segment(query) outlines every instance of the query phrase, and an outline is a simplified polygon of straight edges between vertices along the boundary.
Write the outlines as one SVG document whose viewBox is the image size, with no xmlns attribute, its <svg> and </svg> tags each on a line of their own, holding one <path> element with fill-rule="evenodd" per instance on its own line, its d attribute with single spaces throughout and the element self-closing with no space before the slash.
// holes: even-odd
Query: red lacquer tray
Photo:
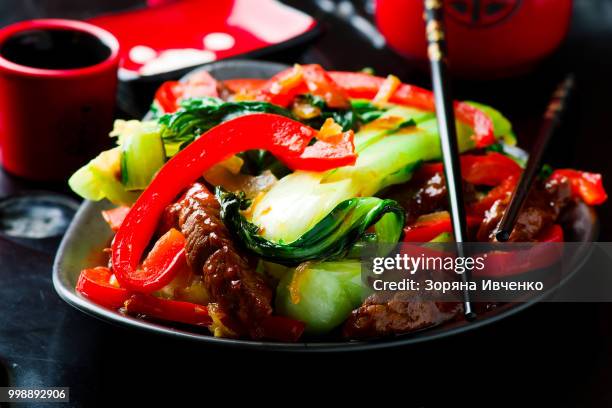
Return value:
<svg viewBox="0 0 612 408">
<path fill-rule="evenodd" d="M 317 22 L 309 15 L 274 0 L 149 0 L 149 6 L 143 9 L 95 17 L 89 21 L 112 32 L 119 40 L 121 47 L 120 78 L 124 80 L 160 75 L 234 56 L 268 52 L 306 40 L 316 32 Z"/>
</svg>

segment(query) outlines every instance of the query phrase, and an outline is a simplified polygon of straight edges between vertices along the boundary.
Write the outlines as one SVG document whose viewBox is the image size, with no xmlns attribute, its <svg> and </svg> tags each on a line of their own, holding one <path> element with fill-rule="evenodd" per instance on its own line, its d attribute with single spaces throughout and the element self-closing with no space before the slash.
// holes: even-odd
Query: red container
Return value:
<svg viewBox="0 0 612 408">
<path fill-rule="evenodd" d="M 0 29 L 0 159 L 3 167 L 11 173 L 31 180 L 50 181 L 64 180 L 76 169 L 97 154 L 101 148 L 110 144 L 108 134 L 111 130 L 116 96 L 119 44 L 112 34 L 93 25 L 78 21 L 50 19 L 21 22 Z"/>
<path fill-rule="evenodd" d="M 560 44 L 566 35 L 571 17 L 572 0 L 443 0 L 451 71 L 461 76 L 474 78 L 506 76 L 525 72 L 554 51 Z M 376 23 L 391 47 L 408 58 L 423 61 L 427 59 L 422 0 L 376 0 Z"/>
</svg>

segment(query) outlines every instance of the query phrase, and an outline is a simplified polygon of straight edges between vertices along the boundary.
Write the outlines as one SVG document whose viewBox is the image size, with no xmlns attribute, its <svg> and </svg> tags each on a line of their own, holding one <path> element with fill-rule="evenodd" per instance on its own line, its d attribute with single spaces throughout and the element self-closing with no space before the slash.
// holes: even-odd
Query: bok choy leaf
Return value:
<svg viewBox="0 0 612 408">
<path fill-rule="evenodd" d="M 202 134 L 219 124 L 237 117 L 254 113 L 271 113 L 293 118 L 293 114 L 286 109 L 266 102 L 245 101 L 241 102 L 226 102 L 216 98 L 209 97 L 205 98 L 189 99 L 181 103 L 181 109 L 175 113 L 163 115 L 158 121 L 162 127 L 161 135 L 165 144 L 175 144 L 176 151 L 190 143 Z"/>
<path fill-rule="evenodd" d="M 218 188 L 216 194 L 221 206 L 221 218 L 228 229 L 246 248 L 266 260 L 284 265 L 295 265 L 309 260 L 334 258 L 345 256 L 355 243 L 365 236 L 368 229 L 374 225 L 374 233 L 368 232 L 368 240 L 394 244 L 400 239 L 405 219 L 404 209 L 395 201 L 373 197 L 352 198 L 341 202 L 326 216 L 296 240 L 290 243 L 274 242 L 261 236 L 259 227 L 247 221 L 241 211 L 248 207 L 249 202 L 242 197 Z"/>
</svg>

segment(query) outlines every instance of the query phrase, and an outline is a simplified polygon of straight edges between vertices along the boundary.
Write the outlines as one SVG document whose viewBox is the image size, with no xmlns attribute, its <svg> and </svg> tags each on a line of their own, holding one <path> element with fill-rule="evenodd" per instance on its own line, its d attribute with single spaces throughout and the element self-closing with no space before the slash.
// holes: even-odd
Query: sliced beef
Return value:
<svg viewBox="0 0 612 408">
<path fill-rule="evenodd" d="M 448 209 L 447 187 L 443 173 L 437 172 L 427 177 L 421 177 L 417 176 L 407 184 L 399 185 L 391 188 L 387 196 L 392 199 L 396 200 L 406 211 L 406 218 L 407 224 L 411 224 L 415 222 L 419 216 L 439 211 L 443 211 Z M 464 198 L 467 204 L 475 201 L 475 190 L 473 185 L 464 182 L 463 186 Z"/>
<path fill-rule="evenodd" d="M 344 326 L 343 334 L 346 338 L 357 339 L 384 337 L 411 332 L 440 324 L 453 319 L 461 313 L 462 307 L 459 303 L 450 302 L 416 301 L 404 292 L 387 293 L 379 292 L 368 297 L 362 306 L 352 312 Z"/>
<path fill-rule="evenodd" d="M 245 255 L 241 253 L 232 241 L 229 232 L 220 219 L 220 206 L 214 195 L 202 184 L 196 183 L 187 192 L 182 199 L 167 208 L 160 228 L 175 226 L 181 230 L 186 239 L 186 247 L 188 262 L 195 273 L 201 273 L 211 301 L 217 304 L 221 312 L 247 331 L 254 338 L 261 338 L 263 334 L 259 323 L 272 313 L 272 291 L 264 279 L 254 269 Z"/>
</svg>

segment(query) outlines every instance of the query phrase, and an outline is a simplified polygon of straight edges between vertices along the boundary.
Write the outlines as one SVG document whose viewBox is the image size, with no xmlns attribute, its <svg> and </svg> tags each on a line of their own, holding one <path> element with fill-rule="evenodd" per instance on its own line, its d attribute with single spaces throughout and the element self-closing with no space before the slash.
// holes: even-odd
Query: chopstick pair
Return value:
<svg viewBox="0 0 612 408">
<path fill-rule="evenodd" d="M 458 147 L 452 96 L 446 58 L 447 54 L 443 15 L 443 0 L 424 0 L 424 15 L 426 22 L 426 33 L 437 117 L 446 182 L 448 192 L 452 225 L 459 257 L 464 255 L 464 249 L 461 245 L 467 237 L 467 226 L 463 194 L 459 151 Z M 549 141 L 558 126 L 574 85 L 573 75 L 569 74 L 558 87 L 547 108 L 544 119 L 523 173 L 513 193 L 509 204 L 503 216 L 496 233 L 497 240 L 503 242 L 509 239 L 519 213 L 527 197 L 533 181 L 540 168 L 540 163 Z M 470 321 L 476 317 L 472 307 L 469 291 L 464 290 L 463 294 L 464 316 Z M 467 271 L 460 276 L 465 284 L 470 281 L 470 275 Z"/>
</svg>

